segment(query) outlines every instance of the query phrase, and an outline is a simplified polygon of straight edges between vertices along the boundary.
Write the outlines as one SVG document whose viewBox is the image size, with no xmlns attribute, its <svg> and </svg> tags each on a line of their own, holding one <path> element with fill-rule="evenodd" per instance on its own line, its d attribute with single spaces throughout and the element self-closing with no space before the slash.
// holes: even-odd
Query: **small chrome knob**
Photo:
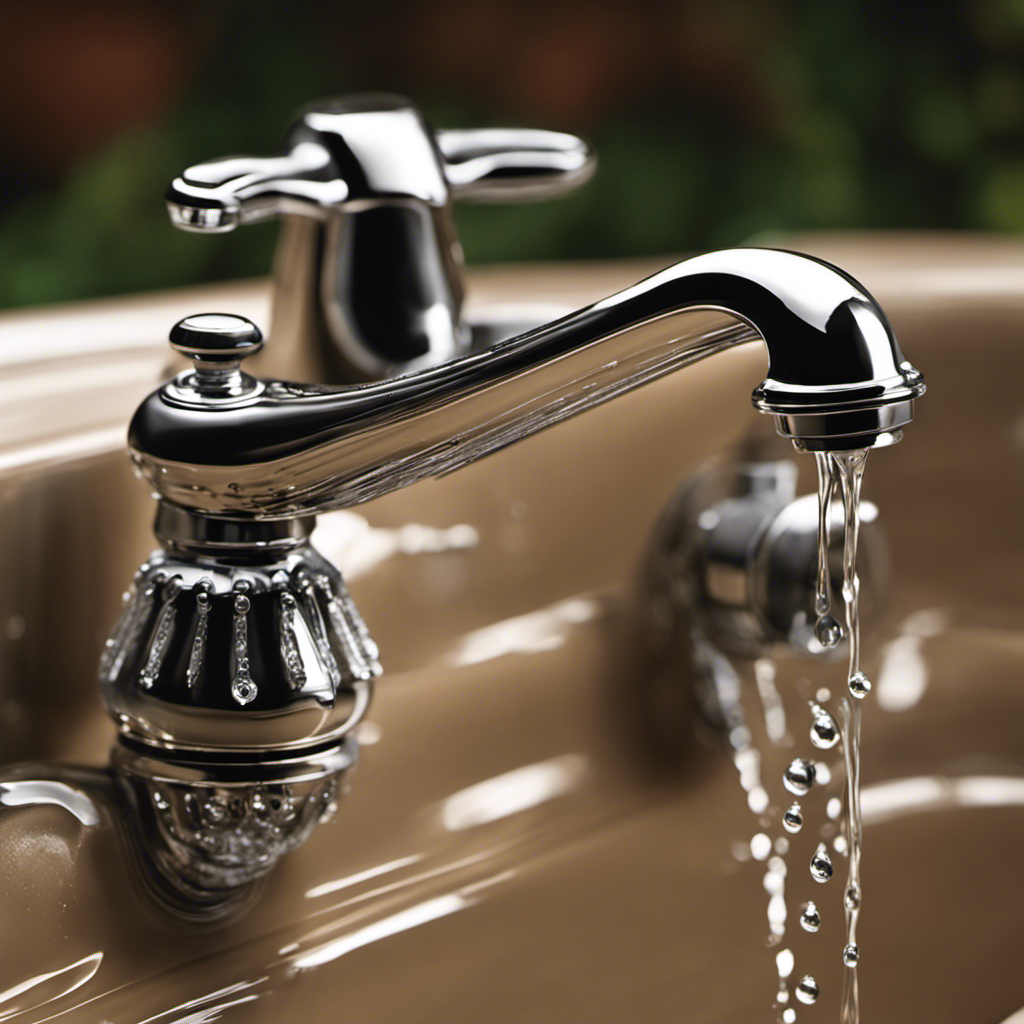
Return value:
<svg viewBox="0 0 1024 1024">
<path fill-rule="evenodd" d="M 188 316 L 174 325 L 169 334 L 170 345 L 177 352 L 193 360 L 194 372 L 187 380 L 187 385 L 201 397 L 233 397 L 251 393 L 257 382 L 240 370 L 242 360 L 260 351 L 263 346 L 263 336 L 256 324 L 242 316 L 224 313 L 206 313 Z"/>
<path fill-rule="evenodd" d="M 207 313 L 189 316 L 176 323 L 170 332 L 170 344 L 176 351 L 197 361 L 208 362 L 239 361 L 258 352 L 263 346 L 263 336 L 257 325 L 245 317 L 224 313 Z"/>
</svg>

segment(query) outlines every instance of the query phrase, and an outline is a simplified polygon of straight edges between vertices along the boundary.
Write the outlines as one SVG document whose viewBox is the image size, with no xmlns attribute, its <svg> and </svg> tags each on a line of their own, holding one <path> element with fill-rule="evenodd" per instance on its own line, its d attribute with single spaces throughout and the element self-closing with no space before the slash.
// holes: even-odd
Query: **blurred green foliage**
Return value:
<svg viewBox="0 0 1024 1024">
<path fill-rule="evenodd" d="M 625 80 L 620 94 L 571 119 L 556 104 L 546 125 L 543 110 L 496 90 L 459 88 L 449 77 L 383 58 L 388 18 L 402 19 L 403 5 L 380 6 L 381 34 L 362 46 L 359 25 L 346 34 L 343 15 L 324 21 L 324 5 L 254 2 L 223 7 L 204 58 L 173 110 L 158 124 L 125 132 L 68 170 L 59 182 L 28 189 L 0 214 L 0 305 L 13 306 L 261 274 L 268 270 L 277 228 L 267 224 L 220 236 L 191 236 L 170 229 L 161 199 L 167 181 L 190 162 L 233 152 L 270 152 L 278 144 L 292 109 L 313 97 L 363 89 L 392 89 L 413 96 L 435 124 L 531 123 L 587 133 L 600 152 L 599 174 L 580 194 L 558 202 L 512 207 L 462 206 L 456 215 L 469 262 L 626 256 L 703 249 L 807 229 L 931 228 L 1024 230 L 1024 0 L 980 0 L 968 4 L 823 0 L 815 2 L 734 0 L 662 6 L 648 24 L 668 26 L 658 72 Z M 708 68 L 686 66 L 695 24 L 707 37 Z M 531 54 L 493 54 L 495 80 Z M 647 60 L 642 39 L 634 60 Z"/>
</svg>

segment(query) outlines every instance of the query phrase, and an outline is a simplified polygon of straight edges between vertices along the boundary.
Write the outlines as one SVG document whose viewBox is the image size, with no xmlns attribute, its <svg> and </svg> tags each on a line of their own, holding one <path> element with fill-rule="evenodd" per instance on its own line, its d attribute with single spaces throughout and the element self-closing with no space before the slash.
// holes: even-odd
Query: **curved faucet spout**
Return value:
<svg viewBox="0 0 1024 1024">
<path fill-rule="evenodd" d="M 255 380 L 237 373 L 239 386 L 220 391 L 210 387 L 210 367 L 195 353 L 198 365 L 149 397 L 139 409 L 129 430 L 132 457 L 162 499 L 187 511 L 230 519 L 284 519 L 310 515 L 363 502 L 428 477 L 452 471 L 560 421 L 706 357 L 760 337 L 769 351 L 768 376 L 753 393 L 756 408 L 776 416 L 778 429 L 806 450 L 847 450 L 892 440 L 912 417 L 913 399 L 925 392 L 921 374 L 904 359 L 887 318 L 868 292 L 847 274 L 816 258 L 785 251 L 749 248 L 710 253 L 681 262 L 609 298 L 490 349 L 380 383 L 330 388 Z"/>
</svg>

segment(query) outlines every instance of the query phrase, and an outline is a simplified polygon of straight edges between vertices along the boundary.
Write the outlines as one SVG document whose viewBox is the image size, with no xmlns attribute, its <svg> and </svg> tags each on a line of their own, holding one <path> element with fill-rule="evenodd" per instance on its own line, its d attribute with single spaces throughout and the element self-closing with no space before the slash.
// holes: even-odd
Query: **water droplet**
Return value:
<svg viewBox="0 0 1024 1024">
<path fill-rule="evenodd" d="M 783 1024 L 795 1024 L 796 1019 L 797 1019 L 795 1010 L 791 1008 L 787 1008 L 782 1015 Z"/>
<path fill-rule="evenodd" d="M 815 780 L 815 770 L 813 764 L 802 758 L 794 758 L 784 774 L 784 784 L 789 791 L 797 795 L 804 795 L 809 791 Z"/>
<path fill-rule="evenodd" d="M 853 884 L 847 888 L 844 899 L 845 905 L 848 909 L 853 910 L 859 909 L 861 904 L 861 895 L 859 885 Z"/>
<path fill-rule="evenodd" d="M 872 684 L 863 672 L 857 671 L 850 678 L 848 684 L 850 692 L 855 698 L 862 699 L 870 692 Z"/>
<path fill-rule="evenodd" d="M 842 641 L 843 631 L 838 620 L 827 612 L 817 620 L 814 629 L 815 636 L 821 646 L 825 649 L 833 649 Z"/>
<path fill-rule="evenodd" d="M 757 860 L 762 861 L 766 860 L 771 852 L 772 845 L 770 837 L 763 833 L 757 833 L 752 838 L 750 842 L 750 848 L 752 856 Z"/>
<path fill-rule="evenodd" d="M 813 933 L 818 931 L 821 925 L 821 916 L 814 902 L 810 901 L 804 905 L 801 912 L 800 919 L 800 923 L 804 930 Z"/>
<path fill-rule="evenodd" d="M 817 881 L 821 883 L 827 882 L 832 876 L 833 872 L 833 866 L 825 846 L 822 842 L 818 847 L 811 859 L 810 866 L 810 871 L 813 878 Z"/>
<path fill-rule="evenodd" d="M 811 743 L 820 749 L 831 749 L 839 742 L 839 728 L 833 716 L 826 710 L 819 706 L 814 706 L 810 733 Z"/>
<path fill-rule="evenodd" d="M 845 946 L 843 952 L 843 962 L 848 967 L 855 967 L 859 961 L 859 949 L 858 945 L 854 943 L 850 943 Z"/>
<path fill-rule="evenodd" d="M 836 819 L 840 816 L 842 808 L 842 803 L 839 797 L 834 797 L 829 799 L 826 808 L 826 813 L 830 819 Z"/>
<path fill-rule="evenodd" d="M 800 805 L 795 802 L 784 812 L 783 819 L 783 824 L 786 830 L 792 833 L 799 832 L 803 824 L 803 820 Z"/>
<path fill-rule="evenodd" d="M 158 790 L 153 793 L 153 802 L 158 809 L 163 811 L 169 809 L 170 803 L 165 794 L 162 791 Z"/>
<path fill-rule="evenodd" d="M 794 955 L 790 949 L 783 949 L 776 956 L 776 962 L 778 974 L 781 979 L 789 977 L 794 969 L 795 963 Z"/>
<path fill-rule="evenodd" d="M 817 999 L 819 995 L 819 988 L 817 983 L 811 975 L 805 975 L 796 987 L 796 995 L 799 1000 L 806 1004 L 813 1004 Z"/>
</svg>

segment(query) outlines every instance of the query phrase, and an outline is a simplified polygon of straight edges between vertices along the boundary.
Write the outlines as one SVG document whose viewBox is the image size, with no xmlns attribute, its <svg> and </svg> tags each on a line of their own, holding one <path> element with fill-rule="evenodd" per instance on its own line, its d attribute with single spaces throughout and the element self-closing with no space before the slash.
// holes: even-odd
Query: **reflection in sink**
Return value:
<svg viewBox="0 0 1024 1024">
<path fill-rule="evenodd" d="M 362 530 L 387 557 L 370 557 L 331 528 L 351 587 L 387 659 L 355 783 L 333 819 L 273 874 L 245 916 L 209 931 L 157 920 L 132 888 L 132 853 L 114 826 L 119 808 L 102 781 L 72 781 L 98 809 L 94 825 L 47 801 L 0 809 L 0 863 L 5 921 L 34 921 L 31 935 L 7 925 L 0 962 L 0 1012 L 79 1022 L 206 1019 L 335 1021 L 341 1004 L 350 1020 L 755 1021 L 770 1019 L 776 951 L 768 948 L 766 862 L 734 856 L 757 833 L 782 834 L 751 811 L 731 760 L 717 741 L 691 738 L 673 774 L 648 768 L 626 736 L 622 702 L 635 692 L 628 594 L 657 515 L 681 481 L 755 423 L 734 414 L 763 372 L 763 354 L 754 348 L 665 380 L 442 481 L 431 481 L 361 508 Z M 894 558 L 888 603 L 866 624 L 865 653 L 878 697 L 865 708 L 865 901 L 861 932 L 864 1020 L 1003 1021 L 1024 1004 L 1016 964 L 1024 930 L 1024 877 L 999 865 L 1024 840 L 1021 664 L 1024 652 L 1019 533 L 1024 302 L 1004 270 L 1024 262 L 1011 248 L 969 242 L 906 257 L 907 244 L 795 243 L 849 268 L 879 296 L 933 391 L 904 444 L 873 456 L 864 495 L 880 508 Z M 4 476 L 1 725 L 9 759 L 103 764 L 112 735 L 95 697 L 94 668 L 124 581 L 150 544 L 151 506 L 120 453 L 106 448 L 35 471 L 27 465 Z M 840 913 L 795 872 L 786 880 L 790 911 L 815 897 L 825 919 L 816 937 L 787 924 L 786 945 L 822 988 L 816 1019 L 835 1019 L 842 970 Z M 572 305 L 639 276 L 635 266 L 585 272 L 538 270 L 486 277 L 483 294 L 504 302 L 517 291 Z M 793 754 L 782 733 L 768 734 L 751 663 L 736 663 L 750 722 L 760 723 L 761 775 L 773 804 L 782 803 L 781 772 Z M 804 660 L 779 662 L 774 683 L 788 722 L 804 721 L 806 695 L 837 680 L 834 667 Z M 468 658 L 494 630 L 525 621 L 526 639 Z M 805 810 L 823 821 L 840 780 L 837 770 Z M 123 415 L 161 369 L 155 359 L 112 420 Z M 983 266 L 986 252 L 1001 279 L 972 270 L 960 289 L 956 261 Z M 490 814 L 465 795 L 499 793 L 507 813 Z M 811 834 L 791 838 L 793 866 L 810 857 Z M 165 309 L 144 322 L 159 343 L 173 315 Z M 938 266 L 934 276 L 906 270 L 913 261 Z M 632 467 L 628 493 L 613 467 Z M 799 460 L 806 494 L 814 467 Z M 62 782 L 40 766 L 33 777 Z"/>
</svg>

